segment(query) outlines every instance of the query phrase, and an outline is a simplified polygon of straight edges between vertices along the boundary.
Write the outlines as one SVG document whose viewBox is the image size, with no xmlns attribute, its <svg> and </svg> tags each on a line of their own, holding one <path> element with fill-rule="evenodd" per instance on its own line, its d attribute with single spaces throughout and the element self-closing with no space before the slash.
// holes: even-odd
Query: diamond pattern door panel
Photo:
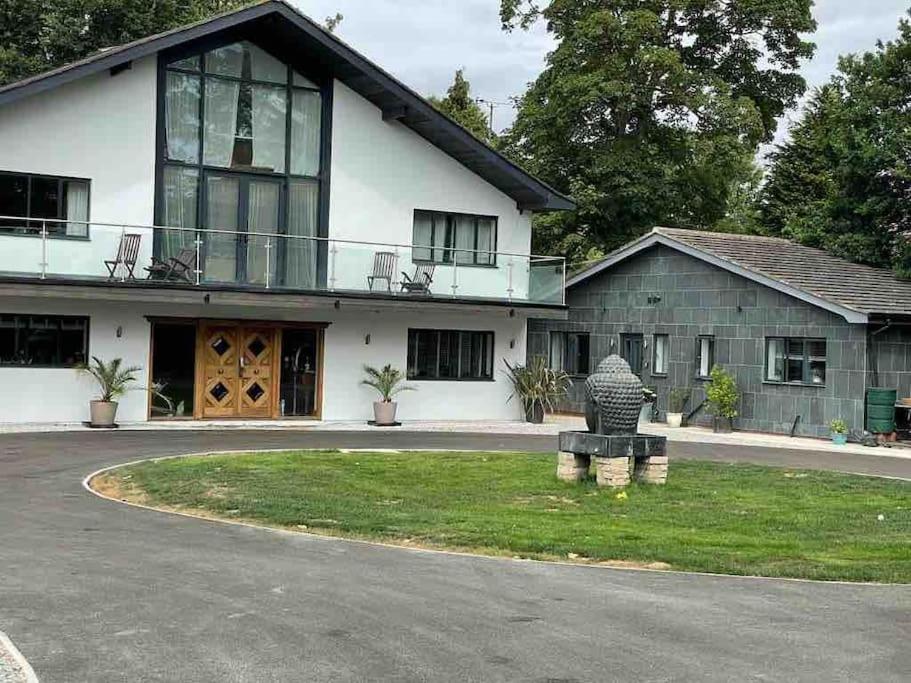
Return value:
<svg viewBox="0 0 911 683">
<path fill-rule="evenodd" d="M 237 328 L 229 325 L 203 326 L 200 330 L 200 350 L 203 369 L 203 384 L 201 393 L 202 415 L 206 418 L 233 417 L 237 415 L 237 399 L 239 391 L 239 350 Z"/>
<path fill-rule="evenodd" d="M 275 389 L 273 367 L 275 360 L 275 330 L 268 328 L 245 327 L 240 330 L 239 338 L 241 342 L 239 414 L 245 417 L 268 418 L 273 414 Z"/>
</svg>

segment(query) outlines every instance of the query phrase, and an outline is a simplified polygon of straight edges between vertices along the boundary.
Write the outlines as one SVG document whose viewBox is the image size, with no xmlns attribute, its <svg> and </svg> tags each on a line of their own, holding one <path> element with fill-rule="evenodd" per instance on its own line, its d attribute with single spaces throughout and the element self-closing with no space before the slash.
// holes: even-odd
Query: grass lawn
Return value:
<svg viewBox="0 0 911 683">
<path fill-rule="evenodd" d="M 836 580 L 911 582 L 911 483 L 829 473 L 688 461 L 672 461 L 667 486 L 631 485 L 625 498 L 589 482 L 576 486 L 555 479 L 555 455 L 520 453 L 354 453 L 300 451 L 294 452 L 179 458 L 116 469 L 92 485 L 121 497 L 171 509 L 194 510 L 221 517 L 248 520 L 269 525 L 412 545 L 469 550 L 490 554 L 595 562 L 624 562 L 686 570 Z"/>
</svg>

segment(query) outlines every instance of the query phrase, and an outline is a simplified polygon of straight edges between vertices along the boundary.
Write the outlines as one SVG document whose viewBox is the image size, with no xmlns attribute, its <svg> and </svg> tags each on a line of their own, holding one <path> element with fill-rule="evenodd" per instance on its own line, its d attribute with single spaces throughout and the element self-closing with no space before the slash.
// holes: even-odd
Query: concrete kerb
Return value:
<svg viewBox="0 0 911 683">
<path fill-rule="evenodd" d="M 599 571 L 652 573 L 688 576 L 701 576 L 724 580 L 749 580 L 767 582 L 781 582 L 874 587 L 907 585 L 879 582 L 857 582 L 838 580 L 828 581 L 788 577 L 770 577 L 758 575 L 743 575 L 623 566 L 612 566 L 608 563 L 588 564 L 579 562 L 487 555 L 460 551 L 410 546 L 391 543 L 268 526 L 249 522 L 204 516 L 187 512 L 170 510 L 124 500 L 103 494 L 91 486 L 92 480 L 101 475 L 119 469 L 147 462 L 156 462 L 182 458 L 234 455 L 276 453 L 302 449 L 254 449 L 207 451 L 146 458 L 104 467 L 87 474 L 82 481 L 83 488 L 92 495 L 107 501 L 155 513 L 181 517 L 203 522 L 240 527 L 294 537 L 303 537 L 326 542 L 336 542 L 375 547 L 421 554 L 432 554 L 497 562 L 529 564 L 533 563 Z M 331 452 L 360 453 L 379 452 L 377 448 L 362 448 L 358 449 L 311 449 Z M 454 452 L 452 449 L 386 449 L 386 452 Z M 455 452 L 488 452 L 488 450 L 464 449 Z M 497 451 L 505 453 L 511 453 L 519 451 Z"/>
<path fill-rule="evenodd" d="M 38 683 L 39 680 L 31 666 L 6 633 L 0 630 L 0 648 L 6 651 L 19 668 L 27 683 Z"/>
</svg>

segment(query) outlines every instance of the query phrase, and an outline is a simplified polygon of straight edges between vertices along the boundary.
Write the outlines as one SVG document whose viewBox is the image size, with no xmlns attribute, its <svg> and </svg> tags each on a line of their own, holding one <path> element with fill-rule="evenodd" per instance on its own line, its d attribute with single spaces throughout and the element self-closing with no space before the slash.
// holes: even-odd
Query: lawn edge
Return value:
<svg viewBox="0 0 911 683">
<path fill-rule="evenodd" d="M 221 455 L 263 454 L 305 450 L 336 452 L 450 452 L 462 452 L 467 453 L 488 452 L 489 449 L 428 449 L 424 448 L 384 449 L 349 449 L 339 448 L 311 449 L 278 448 L 274 449 L 246 449 L 206 451 L 144 458 L 103 467 L 86 475 L 82 481 L 83 488 L 91 494 L 101 499 L 139 509 L 202 521 L 235 526 L 294 536 L 304 536 L 321 540 L 335 541 L 422 553 L 430 553 L 517 563 L 533 563 L 619 572 L 639 572 L 767 581 L 780 581 L 829 585 L 863 586 L 878 587 L 911 586 L 907 583 L 863 582 L 840 580 L 828 580 L 741 574 L 732 574 L 638 567 L 625 567 L 580 562 L 488 555 L 463 551 L 411 546 L 383 541 L 332 535 L 286 528 L 168 509 L 125 500 L 103 494 L 92 487 L 92 480 L 104 474 L 139 464 L 194 457 L 207 457 Z M 893 479 L 876 475 L 868 475 L 876 478 Z M 509 450 L 502 453 L 513 453 L 524 452 Z M 780 468 L 805 470 L 808 468 Z M 860 473 L 852 476 L 868 476 Z"/>
<path fill-rule="evenodd" d="M 40 683 L 38 678 L 28 661 L 5 632 L 0 631 L 0 648 L 4 649 L 11 657 L 20 670 L 25 679 L 26 683 Z"/>
</svg>

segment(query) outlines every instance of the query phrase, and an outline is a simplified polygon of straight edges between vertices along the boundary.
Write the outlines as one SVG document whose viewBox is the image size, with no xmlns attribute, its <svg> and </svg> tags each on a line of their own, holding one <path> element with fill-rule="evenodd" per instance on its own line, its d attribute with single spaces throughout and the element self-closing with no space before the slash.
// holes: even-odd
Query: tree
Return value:
<svg viewBox="0 0 911 683">
<path fill-rule="evenodd" d="M 464 69 L 458 69 L 455 74 L 454 82 L 448 89 L 446 97 L 442 98 L 431 95 L 428 99 L 436 108 L 460 124 L 476 137 L 489 144 L 494 143 L 495 137 L 490 128 L 489 121 L 483 110 L 471 96 L 470 83 L 464 78 Z"/>
<path fill-rule="evenodd" d="M 324 25 L 328 32 L 334 33 L 335 31 L 342 22 L 344 20 L 344 16 L 340 13 L 337 12 L 334 16 L 330 16 L 326 17 Z"/>
<path fill-rule="evenodd" d="M 555 0 L 540 8 L 531 0 L 501 0 L 501 17 L 506 30 L 542 19 L 557 42 L 544 70 L 521 99 L 516 123 L 505 138 L 507 152 L 559 190 L 570 193 L 580 205 L 576 213 L 544 217 L 545 230 L 536 230 L 536 252 L 552 252 L 569 246 L 575 250 L 561 252 L 576 261 L 593 248 L 609 250 L 658 224 L 709 227 L 727 216 L 731 194 L 754 173 L 749 161 L 761 142 L 773 138 L 777 118 L 803 94 L 806 84 L 796 72 L 801 60 L 810 56 L 815 47 L 800 36 L 815 27 L 808 0 Z"/>
<path fill-rule="evenodd" d="M 911 23 L 902 20 L 898 40 L 877 44 L 876 51 L 841 58 L 838 72 L 827 85 L 816 91 L 802 119 L 792 127 L 790 139 L 773 153 L 766 185 L 761 192 L 759 206 L 762 229 L 769 234 L 781 235 L 855 261 L 882 267 L 894 267 L 900 274 L 911 275 L 911 78 Z"/>
<path fill-rule="evenodd" d="M 249 4 L 248 0 L 105 0 L 0 0 L 0 83 L 12 82 L 85 57 L 103 48 L 125 43 Z"/>
</svg>

